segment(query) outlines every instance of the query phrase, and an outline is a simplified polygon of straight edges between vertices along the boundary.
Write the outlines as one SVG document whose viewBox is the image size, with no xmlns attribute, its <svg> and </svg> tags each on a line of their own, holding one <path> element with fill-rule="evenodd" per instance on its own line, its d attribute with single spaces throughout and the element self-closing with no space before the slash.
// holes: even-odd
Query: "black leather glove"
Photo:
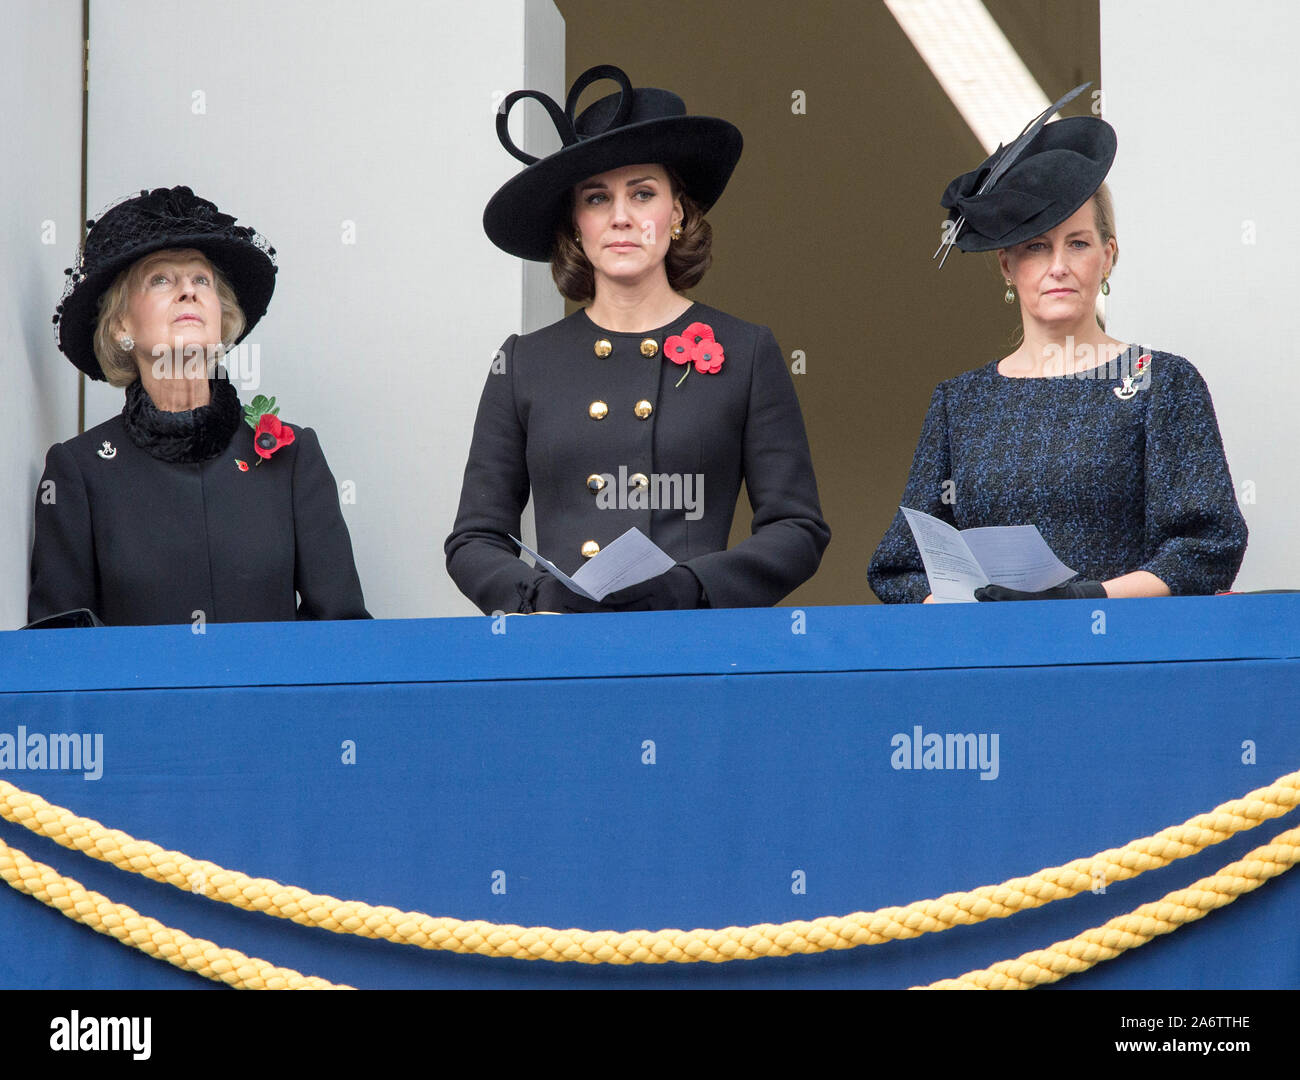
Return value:
<svg viewBox="0 0 1300 1080">
<path fill-rule="evenodd" d="M 983 602 L 992 601 L 1046 600 L 1061 599 L 1106 599 L 1107 595 L 1101 583 L 1089 580 L 1078 580 L 1037 592 L 1027 592 L 1008 588 L 994 584 L 977 589 L 974 593 L 976 600 Z"/>
<path fill-rule="evenodd" d="M 553 575 L 546 573 L 538 579 L 526 598 L 523 605 L 525 613 L 551 612 L 556 613 L 591 613 L 605 610 L 602 605 L 575 592 Z"/>
<path fill-rule="evenodd" d="M 607 610 L 635 611 L 693 609 L 704 606 L 703 588 L 699 580 L 689 568 L 678 564 L 663 574 L 635 585 L 606 595 L 601 606 Z"/>
<path fill-rule="evenodd" d="M 36 629 L 51 629 L 101 627 L 105 625 L 92 610 L 85 608 L 79 608 L 52 615 L 31 622 L 20 628 L 25 630 Z"/>
</svg>

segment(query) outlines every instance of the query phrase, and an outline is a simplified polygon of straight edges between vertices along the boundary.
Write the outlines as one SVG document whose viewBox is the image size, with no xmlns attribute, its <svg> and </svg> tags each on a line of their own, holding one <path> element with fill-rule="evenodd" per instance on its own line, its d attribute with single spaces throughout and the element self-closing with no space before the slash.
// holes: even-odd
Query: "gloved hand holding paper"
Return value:
<svg viewBox="0 0 1300 1080">
<path fill-rule="evenodd" d="M 571 577 L 515 537 L 509 537 L 523 550 L 533 557 L 537 565 L 548 571 L 574 592 L 598 603 L 609 593 L 635 585 L 665 573 L 677 563 L 637 528 L 632 527 L 589 560 Z"/>
<path fill-rule="evenodd" d="M 906 507 L 900 507 L 911 529 L 925 568 L 934 603 L 975 602 L 974 590 L 992 584 L 1035 593 L 1061 584 L 1077 575 L 1057 558 L 1034 525 L 994 526 L 959 530 L 937 518 Z"/>
</svg>

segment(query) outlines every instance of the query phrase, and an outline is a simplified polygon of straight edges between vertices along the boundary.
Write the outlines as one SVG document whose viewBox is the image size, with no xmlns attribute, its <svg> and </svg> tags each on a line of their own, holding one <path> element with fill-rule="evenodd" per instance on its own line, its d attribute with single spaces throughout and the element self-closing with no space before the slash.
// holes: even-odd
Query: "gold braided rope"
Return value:
<svg viewBox="0 0 1300 1080">
<path fill-rule="evenodd" d="M 309 926 L 420 947 L 496 957 L 617 964 L 716 961 L 810 953 L 884 943 L 1009 915 L 1158 868 L 1285 813 L 1300 803 L 1300 772 L 1293 772 L 1266 786 L 1147 838 L 1026 877 L 898 907 L 804 921 L 709 930 L 613 931 L 560 930 L 460 920 L 347 901 L 231 871 L 107 828 L 0 780 L 0 815 L 60 844 L 132 872 L 248 910 L 259 911 Z"/>
<path fill-rule="evenodd" d="M 24 852 L 0 842 L 0 876 L 16 890 L 32 896 L 71 919 L 153 957 L 238 989 L 353 989 L 284 968 L 169 927 L 99 893 L 85 889 L 78 881 L 28 857 Z"/>
<path fill-rule="evenodd" d="M 1195 920 L 1255 889 L 1300 861 L 1300 831 L 1299 827 L 1279 835 L 1271 844 L 1259 847 L 1244 858 L 1185 889 L 1169 893 L 1162 901 L 1147 905 L 1064 942 L 948 980 L 912 989 L 1029 989 L 1082 971 Z M 71 918 L 159 959 L 239 989 L 353 989 L 273 965 L 170 928 L 95 893 L 0 841 L 0 876 L 17 889 L 33 896 Z"/>
<path fill-rule="evenodd" d="M 975 971 L 912 989 L 1026 989 L 1053 982 L 1083 971 L 1190 923 L 1254 890 L 1300 861 L 1300 826 L 1279 834 L 1271 843 L 1256 848 L 1241 859 L 1183 889 L 1172 891 L 1160 900 L 1140 907 L 1069 939 Z"/>
</svg>

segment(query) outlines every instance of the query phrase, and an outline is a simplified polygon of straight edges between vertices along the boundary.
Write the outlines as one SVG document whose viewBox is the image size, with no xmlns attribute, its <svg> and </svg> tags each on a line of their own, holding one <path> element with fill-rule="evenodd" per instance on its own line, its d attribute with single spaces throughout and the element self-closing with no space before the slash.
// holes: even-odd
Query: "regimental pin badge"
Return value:
<svg viewBox="0 0 1300 1080">
<path fill-rule="evenodd" d="M 112 446 L 111 442 L 106 440 L 102 444 L 101 448 L 97 452 L 100 457 L 105 460 L 110 460 L 116 457 L 117 449 Z"/>
<path fill-rule="evenodd" d="M 1136 361 L 1134 367 L 1134 374 L 1123 376 L 1121 386 L 1112 388 L 1115 395 L 1122 400 L 1128 400 L 1135 396 L 1143 386 L 1138 385 L 1143 374 L 1150 364 L 1152 359 L 1150 354 L 1143 354 Z"/>
</svg>

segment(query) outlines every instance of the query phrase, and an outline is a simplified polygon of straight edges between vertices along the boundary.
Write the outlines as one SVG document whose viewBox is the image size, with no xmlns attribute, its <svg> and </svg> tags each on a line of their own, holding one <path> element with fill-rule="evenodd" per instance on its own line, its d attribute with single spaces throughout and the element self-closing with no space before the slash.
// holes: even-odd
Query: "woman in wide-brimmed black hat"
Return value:
<svg viewBox="0 0 1300 1080">
<path fill-rule="evenodd" d="M 184 187 L 145 191 L 114 206 L 93 223 L 54 318 L 60 348 L 83 373 L 126 389 L 123 413 L 50 450 L 37 496 L 28 618 L 45 624 L 62 613 L 84 608 L 109 625 L 357 618 L 368 618 L 334 481 L 313 430 L 282 423 L 273 400 L 260 395 L 243 407 L 220 362 L 225 350 L 245 338 L 265 312 L 275 286 L 274 251 L 259 234 Z"/>
<path fill-rule="evenodd" d="M 498 136 L 507 149 L 528 166 L 495 194 L 485 210 L 484 227 L 493 244 L 521 258 L 549 262 L 561 293 L 586 307 L 542 331 L 509 337 L 493 362 L 479 408 L 455 528 L 446 543 L 448 572 L 482 611 L 584 611 L 773 605 L 813 574 L 828 541 L 799 405 L 782 355 L 770 331 L 684 297 L 711 264 L 711 232 L 705 214 L 722 193 L 741 152 L 741 133 L 724 119 L 688 115 L 680 98 L 666 90 L 633 87 L 621 69 L 593 67 L 575 82 L 563 107 L 534 90 L 509 94 L 497 117 Z M 669 571 L 593 604 L 522 560 L 512 539 L 531 491 L 540 552 L 569 574 L 634 525 L 677 562 Z M 510 108 L 527 97 L 545 107 L 565 145 L 541 161 L 515 148 L 506 128 Z M 728 537 L 742 480 L 754 511 L 752 535 L 728 551 Z M 616 81 L 620 89 L 574 116 L 580 93 L 600 78 Z"/>
<path fill-rule="evenodd" d="M 1085 115 L 1045 123 L 1081 86 L 1039 116 L 1017 140 L 950 184 L 941 202 L 950 211 L 941 250 L 997 251 L 1007 304 L 1019 304 L 1024 339 L 1014 352 L 938 385 L 927 413 L 901 505 L 931 514 L 959 528 L 1032 524 L 1076 577 L 1053 589 L 1028 593 L 996 583 L 976 591 L 978 600 L 1129 597 L 1211 593 L 1229 588 L 1242 561 L 1248 535 L 1236 501 L 1209 392 L 1197 370 L 1182 357 L 1117 340 L 1107 334 L 1095 316 L 1098 293 L 1108 294 L 1118 251 L 1111 197 L 1104 181 L 1116 151 L 1116 133 L 1102 119 Z M 929 601 L 930 586 L 910 530 L 900 511 L 874 554 L 867 576 L 874 591 L 885 602 Z"/>
</svg>

